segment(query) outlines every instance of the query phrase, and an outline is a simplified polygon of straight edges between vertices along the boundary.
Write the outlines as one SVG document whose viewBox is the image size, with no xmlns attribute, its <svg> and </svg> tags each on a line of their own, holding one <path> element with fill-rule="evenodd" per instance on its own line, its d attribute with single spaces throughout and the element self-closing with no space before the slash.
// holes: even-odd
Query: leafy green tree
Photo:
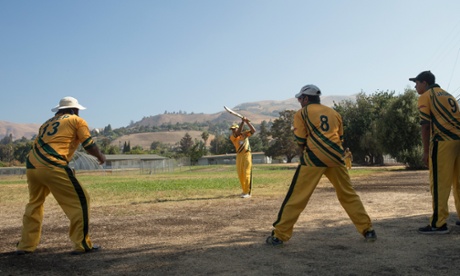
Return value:
<svg viewBox="0 0 460 276">
<path fill-rule="evenodd" d="M 199 159 L 206 154 L 206 147 L 204 142 L 196 140 L 190 150 L 190 158 L 192 165 L 193 165 L 197 164 Z"/>
<path fill-rule="evenodd" d="M 14 159 L 20 162 L 20 163 L 24 163 L 26 160 L 28 154 L 32 148 L 33 144 L 34 143 L 32 141 L 16 143 L 15 142 L 13 155 Z"/>
<path fill-rule="evenodd" d="M 13 141 L 13 137 L 11 133 L 10 134 L 5 136 L 0 140 L 0 144 L 5 145 L 11 144 Z"/>
<path fill-rule="evenodd" d="M 104 154 L 120 154 L 120 148 L 118 146 L 112 145 L 110 145 L 105 149 Z"/>
<path fill-rule="evenodd" d="M 424 167 L 422 160 L 423 150 L 422 152 L 421 132 L 419 123 L 418 100 L 416 91 L 411 89 L 406 89 L 403 94 L 394 98 L 386 109 L 382 113 L 377 123 L 378 132 L 377 133 L 377 140 L 385 152 L 395 158 L 399 162 L 405 163 L 410 168 L 418 169 Z"/>
<path fill-rule="evenodd" d="M 108 136 L 112 135 L 113 131 L 111 126 L 110 124 L 108 125 L 104 128 L 103 134 L 107 136 Z"/>
<path fill-rule="evenodd" d="M 0 144 L 0 161 L 7 162 L 12 162 L 14 159 L 14 151 L 12 143 L 8 143 L 10 144 Z"/>
<path fill-rule="evenodd" d="M 107 154 L 109 154 L 109 150 L 111 146 L 111 140 L 107 137 L 103 136 L 99 136 L 96 142 L 100 149 L 102 153 Z M 120 151 L 118 148 L 118 152 Z"/>
<path fill-rule="evenodd" d="M 194 142 L 192 138 L 188 132 L 187 132 L 181 140 L 180 139 L 179 145 L 179 149 L 182 154 L 186 156 L 190 156 L 190 152 L 194 144 Z"/>
<path fill-rule="evenodd" d="M 234 147 L 229 138 L 229 136 L 218 134 L 220 135 L 216 135 L 214 139 L 210 141 L 210 152 L 217 155 L 219 154 L 234 153 L 236 152 Z"/>
<path fill-rule="evenodd" d="M 267 150 L 269 146 L 269 142 L 270 134 L 268 123 L 264 120 L 263 122 L 262 120 L 260 127 L 260 131 L 256 134 L 259 136 L 261 144 L 261 151 L 265 151 Z"/>
<path fill-rule="evenodd" d="M 158 141 L 155 141 L 151 143 L 150 150 L 151 153 L 156 154 L 167 157 L 172 157 L 173 155 L 173 151 L 172 153 L 171 148 L 169 145 L 162 143 Z"/>
<path fill-rule="evenodd" d="M 125 154 L 131 152 L 131 150 L 130 141 L 126 142 L 125 140 L 123 147 L 122 153 Z"/>
<path fill-rule="evenodd" d="M 210 135 L 207 131 L 204 131 L 201 135 L 201 139 L 202 137 L 204 144 L 203 142 L 204 147 L 204 151 L 203 155 L 206 155 L 207 154 L 207 150 L 206 145 Z"/>
<path fill-rule="evenodd" d="M 205 144 L 206 144 L 206 143 L 209 138 L 209 133 L 206 131 L 204 131 L 201 135 L 201 137 L 203 140 Z"/>
<path fill-rule="evenodd" d="M 126 153 L 129 154 L 146 154 L 146 153 L 141 146 L 137 145 L 135 146 L 128 152 Z"/>
<path fill-rule="evenodd" d="M 291 163 L 293 158 L 299 154 L 299 150 L 292 131 L 293 121 L 294 115 L 296 111 L 290 110 L 279 112 L 279 118 L 275 119 L 271 128 L 270 131 L 273 140 L 271 144 L 266 151 L 265 155 L 273 158 L 286 157 L 287 163 Z"/>
<path fill-rule="evenodd" d="M 367 156 L 371 164 L 383 164 L 383 150 L 381 146 L 375 138 L 378 134 L 377 122 L 383 111 L 387 109 L 390 102 L 395 92 L 384 91 L 378 91 L 370 96 L 362 92 L 358 94 L 355 101 L 344 101 L 338 104 L 334 104 L 334 109 L 340 113 L 343 119 L 344 131 L 344 141 L 343 146 L 349 148 L 353 153 L 354 160 L 358 162 L 364 163 Z"/>
<path fill-rule="evenodd" d="M 257 135 L 252 136 L 248 138 L 249 140 L 250 145 L 252 153 L 253 152 L 263 152 L 264 150 L 262 141 L 259 135 L 255 134 Z"/>
</svg>

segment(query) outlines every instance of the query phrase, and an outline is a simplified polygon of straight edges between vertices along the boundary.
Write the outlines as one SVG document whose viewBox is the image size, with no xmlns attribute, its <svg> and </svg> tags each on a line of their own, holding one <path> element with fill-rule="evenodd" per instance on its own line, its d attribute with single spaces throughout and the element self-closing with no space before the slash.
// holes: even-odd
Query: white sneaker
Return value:
<svg viewBox="0 0 460 276">
<path fill-rule="evenodd" d="M 241 198 L 249 198 L 252 196 L 249 194 L 243 194 L 242 193 Z"/>
</svg>

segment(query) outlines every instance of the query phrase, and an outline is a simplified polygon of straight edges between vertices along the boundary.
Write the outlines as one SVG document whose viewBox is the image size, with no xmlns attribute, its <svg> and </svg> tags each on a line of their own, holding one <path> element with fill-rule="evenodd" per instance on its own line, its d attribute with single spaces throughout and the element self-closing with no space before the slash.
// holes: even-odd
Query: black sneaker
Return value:
<svg viewBox="0 0 460 276">
<path fill-rule="evenodd" d="M 32 251 L 20 250 L 16 250 L 15 253 L 15 255 L 23 255 L 30 254 L 34 253 Z"/>
<path fill-rule="evenodd" d="M 369 230 L 364 233 L 365 240 L 368 242 L 374 242 L 377 238 L 377 236 L 374 230 Z"/>
<path fill-rule="evenodd" d="M 440 227 L 432 227 L 431 225 L 427 225 L 426 227 L 419 228 L 418 231 L 419 233 L 424 234 L 448 234 L 449 232 L 449 230 L 446 223 Z"/>
<path fill-rule="evenodd" d="M 275 247 L 279 247 L 283 246 L 283 241 L 271 235 L 267 237 L 266 242 L 267 244 Z"/>
<path fill-rule="evenodd" d="M 71 251 L 71 255 L 80 255 L 88 253 L 95 252 L 99 251 L 101 247 L 99 245 L 93 244 L 93 247 L 91 249 L 84 251 L 79 251 L 77 250 Z"/>
</svg>

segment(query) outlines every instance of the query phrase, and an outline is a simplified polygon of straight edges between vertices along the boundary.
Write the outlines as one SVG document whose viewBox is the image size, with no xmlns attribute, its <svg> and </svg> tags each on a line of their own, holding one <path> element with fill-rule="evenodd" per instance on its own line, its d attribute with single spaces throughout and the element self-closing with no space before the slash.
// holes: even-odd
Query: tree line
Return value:
<svg viewBox="0 0 460 276">
<path fill-rule="evenodd" d="M 422 168 L 422 146 L 420 133 L 419 116 L 417 106 L 417 93 L 411 89 L 407 89 L 401 94 L 396 96 L 394 91 L 378 91 L 369 95 L 362 92 L 357 95 L 355 100 L 348 100 L 333 104 L 333 108 L 342 115 L 344 128 L 343 146 L 351 149 L 354 157 L 354 162 L 371 165 L 383 165 L 384 155 L 388 155 L 411 168 Z M 220 122 L 215 124 L 193 124 L 189 123 L 163 126 L 158 128 L 152 127 L 140 127 L 134 130 L 126 128 L 114 129 L 109 125 L 101 130 L 93 130 L 92 134 L 101 150 L 106 154 L 156 154 L 171 158 L 190 157 L 193 164 L 197 162 L 202 156 L 235 153 L 235 149 L 229 138 L 229 122 Z M 279 117 L 272 122 L 264 121 L 256 125 L 257 133 L 249 138 L 251 146 L 253 152 L 263 152 L 274 159 L 279 159 L 291 163 L 300 153 L 292 132 L 293 118 L 296 110 L 286 110 L 279 112 Z M 138 146 L 131 147 L 130 142 L 125 142 L 122 147 L 110 144 L 113 140 L 128 133 L 146 132 L 165 128 L 172 130 L 177 129 L 202 130 L 201 139 L 193 139 L 187 132 L 176 145 L 169 145 L 153 140 L 148 150 Z M 26 156 L 32 145 L 32 141 L 24 138 L 14 141 L 10 135 L 0 140 L 0 165 L 7 166 L 12 166 L 24 163 Z M 206 147 L 211 133 L 215 136 Z"/>
</svg>

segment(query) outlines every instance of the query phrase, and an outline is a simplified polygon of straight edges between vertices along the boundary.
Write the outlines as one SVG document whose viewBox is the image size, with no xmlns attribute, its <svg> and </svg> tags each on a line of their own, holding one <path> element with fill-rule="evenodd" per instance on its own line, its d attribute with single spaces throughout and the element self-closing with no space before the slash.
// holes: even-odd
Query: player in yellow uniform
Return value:
<svg viewBox="0 0 460 276">
<path fill-rule="evenodd" d="M 230 130 L 232 130 L 232 134 L 230 135 L 230 139 L 234 146 L 237 154 L 236 159 L 236 165 L 238 177 L 242 188 L 242 198 L 247 198 L 251 197 L 252 187 L 252 157 L 251 150 L 248 138 L 256 132 L 254 127 L 246 117 L 244 117 L 239 125 L 235 124 L 230 127 Z M 249 126 L 249 130 L 242 131 L 245 123 Z"/>
<path fill-rule="evenodd" d="M 419 95 L 418 106 L 421 121 L 423 149 L 424 149 L 423 158 L 424 163 L 429 167 L 430 173 L 430 186 L 432 197 L 432 202 L 433 212 L 428 226 L 419 228 L 418 232 L 424 234 L 446 234 L 450 232 L 447 226 L 447 220 L 449 215 L 448 206 L 448 201 L 452 186 L 458 217 L 460 214 L 460 141 L 460 117 L 459 106 L 456 98 L 441 88 L 435 81 L 435 76 L 429 71 L 425 71 L 420 73 L 417 77 L 408 79 L 414 81 L 416 90 Z"/>
<path fill-rule="evenodd" d="M 44 123 L 40 128 L 26 162 L 26 171 L 29 194 L 29 201 L 26 206 L 23 221 L 22 237 L 17 246 L 16 254 L 21 255 L 34 252 L 40 241 L 45 199 L 51 192 L 63 210 L 70 221 L 69 237 L 73 244 L 72 254 L 81 254 L 99 249 L 99 246 L 92 244 L 89 234 L 89 215 L 90 199 L 87 192 L 76 178 L 74 172 L 68 165 L 75 151 L 80 144 L 90 154 L 96 157 L 101 165 L 106 159 L 92 139 L 86 121 L 79 116 L 79 110 L 85 109 L 74 97 L 64 97 L 56 107 L 51 110 L 56 114 Z"/>
<path fill-rule="evenodd" d="M 350 152 L 349 148 L 346 148 L 344 153 L 344 157 L 345 165 L 347 169 L 351 169 L 352 167 L 353 156 L 351 150 Z"/>
<path fill-rule="evenodd" d="M 342 146 L 343 127 L 341 115 L 331 108 L 320 104 L 321 91 L 314 85 L 305 85 L 296 96 L 302 107 L 294 116 L 294 134 L 298 144 L 303 151 L 299 165 L 293 178 L 287 194 L 281 206 L 277 219 L 273 224 L 274 228 L 271 235 L 266 240 L 267 245 L 280 246 L 291 238 L 294 225 L 305 208 L 313 192 L 323 175 L 327 177 L 334 187 L 339 200 L 360 234 L 364 236 L 366 241 L 375 241 L 377 237 L 369 217 L 359 197 L 352 186 L 349 175 L 342 158 L 344 152 Z"/>
</svg>

